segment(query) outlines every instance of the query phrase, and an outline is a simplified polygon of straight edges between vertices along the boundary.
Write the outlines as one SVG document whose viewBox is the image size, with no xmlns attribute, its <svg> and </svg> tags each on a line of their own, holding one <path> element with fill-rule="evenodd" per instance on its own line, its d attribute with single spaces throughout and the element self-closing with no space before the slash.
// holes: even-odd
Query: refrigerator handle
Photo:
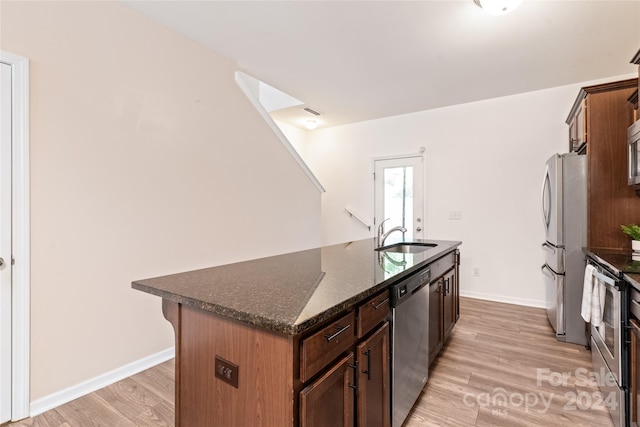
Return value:
<svg viewBox="0 0 640 427">
<path fill-rule="evenodd" d="M 545 176 L 543 182 L 541 194 L 541 205 L 543 221 L 545 227 L 545 231 L 548 231 L 550 220 L 551 200 L 550 193 L 550 189 L 549 168 L 547 164 L 545 171 Z M 547 200 L 545 200 L 545 195 L 547 195 Z"/>
</svg>

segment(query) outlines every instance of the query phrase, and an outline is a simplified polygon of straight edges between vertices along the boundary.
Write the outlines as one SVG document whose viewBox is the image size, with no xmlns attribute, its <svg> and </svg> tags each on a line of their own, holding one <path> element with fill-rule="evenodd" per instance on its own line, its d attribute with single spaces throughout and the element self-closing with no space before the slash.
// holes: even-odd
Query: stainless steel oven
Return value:
<svg viewBox="0 0 640 427">
<path fill-rule="evenodd" d="M 596 286 L 600 286 L 600 292 L 604 293 L 602 316 L 602 323 L 598 326 L 591 325 L 591 338 L 593 369 L 599 379 L 598 385 L 616 427 L 626 427 L 626 397 L 627 381 L 625 357 L 624 334 L 625 317 L 624 302 L 624 286 L 623 281 L 598 263 L 588 258 L 588 263 L 595 267 L 594 275 L 597 280 Z"/>
</svg>

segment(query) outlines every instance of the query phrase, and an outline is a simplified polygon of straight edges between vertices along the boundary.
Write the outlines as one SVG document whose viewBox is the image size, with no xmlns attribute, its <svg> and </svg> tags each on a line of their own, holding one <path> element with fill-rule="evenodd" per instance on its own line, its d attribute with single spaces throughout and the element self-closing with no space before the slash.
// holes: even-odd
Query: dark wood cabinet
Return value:
<svg viewBox="0 0 640 427">
<path fill-rule="evenodd" d="M 637 79 L 629 79 L 621 81 L 582 88 L 566 121 L 570 128 L 570 135 L 574 135 L 573 128 L 582 122 L 582 139 L 578 138 L 580 145 L 576 147 L 570 144 L 572 150 L 584 153 L 588 156 L 587 201 L 587 218 L 588 230 L 587 243 L 589 247 L 608 249 L 630 249 L 630 239 L 620 231 L 620 224 L 637 223 L 640 216 L 640 199 L 628 184 L 627 167 L 627 129 L 633 122 L 633 108 L 627 100 L 638 85 Z"/>
<path fill-rule="evenodd" d="M 459 317 L 459 296 L 458 273 L 458 262 L 454 266 L 444 274 L 438 278 L 429 285 L 429 366 L 433 362 L 452 333 L 455 325 Z"/>
<path fill-rule="evenodd" d="M 353 353 L 349 353 L 310 385 L 300 392 L 300 427 L 324 427 L 328 426 L 345 427 L 353 427 L 355 418 L 354 413 L 354 394 L 355 385 L 354 376 L 355 362 Z"/>
<path fill-rule="evenodd" d="M 390 354 L 389 313 L 389 291 L 385 290 L 359 305 L 356 310 L 350 312 L 301 341 L 301 380 L 305 381 L 320 371 L 320 377 L 313 381 L 300 392 L 300 427 L 318 427 L 331 426 L 390 427 Z M 344 351 L 350 351 L 349 355 L 335 364 L 329 363 Z M 309 375 L 305 374 L 304 366 L 315 366 Z M 311 361 L 324 360 L 324 364 L 311 364 Z M 334 340 L 341 340 L 341 343 L 333 343 Z M 356 374 L 349 373 L 347 367 Z M 315 343 L 312 347 L 306 343 Z M 357 327 L 350 327 L 357 322 Z"/>
<path fill-rule="evenodd" d="M 371 337 L 361 342 L 357 347 L 357 364 L 358 368 L 357 391 L 357 427 L 389 427 L 391 418 L 390 413 L 390 391 L 389 382 L 390 376 L 389 353 L 389 323 L 385 322 Z"/>
<path fill-rule="evenodd" d="M 300 378 L 302 382 L 306 382 L 323 369 L 340 355 L 349 349 L 355 343 L 356 319 L 355 313 L 351 311 L 344 316 L 329 324 L 317 332 L 302 340 L 300 347 L 301 354 L 300 361 Z"/>
<path fill-rule="evenodd" d="M 445 338 L 450 336 L 457 321 L 459 316 L 458 305 L 459 298 L 458 297 L 457 275 L 456 275 L 455 269 L 447 273 L 443 279 L 444 292 L 443 293 L 443 335 Z"/>
<path fill-rule="evenodd" d="M 443 280 L 441 278 L 429 284 L 429 365 L 433 362 L 443 346 L 444 338 L 442 310 Z"/>
<path fill-rule="evenodd" d="M 587 121 L 585 120 L 586 100 L 584 97 L 578 105 L 576 109 L 570 117 L 568 124 L 569 124 L 569 151 L 573 153 L 573 151 L 582 153 L 586 149 L 587 135 Z"/>
</svg>

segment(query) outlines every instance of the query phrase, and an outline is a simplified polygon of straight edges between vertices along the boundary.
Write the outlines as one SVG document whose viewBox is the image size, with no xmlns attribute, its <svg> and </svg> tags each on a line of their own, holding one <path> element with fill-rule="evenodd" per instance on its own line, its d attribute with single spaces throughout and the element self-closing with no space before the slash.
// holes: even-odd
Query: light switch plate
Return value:
<svg viewBox="0 0 640 427">
<path fill-rule="evenodd" d="M 449 220 L 462 220 L 462 211 L 449 211 Z"/>
</svg>

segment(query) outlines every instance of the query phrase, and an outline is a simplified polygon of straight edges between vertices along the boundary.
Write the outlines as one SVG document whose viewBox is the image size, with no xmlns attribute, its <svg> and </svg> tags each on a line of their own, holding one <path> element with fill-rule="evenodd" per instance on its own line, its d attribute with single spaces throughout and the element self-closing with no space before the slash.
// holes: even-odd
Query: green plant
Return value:
<svg viewBox="0 0 640 427">
<path fill-rule="evenodd" d="M 640 226 L 639 226 L 635 224 L 631 224 L 628 226 L 624 225 L 620 225 L 623 232 L 629 236 L 634 240 L 640 240 Z"/>
</svg>

